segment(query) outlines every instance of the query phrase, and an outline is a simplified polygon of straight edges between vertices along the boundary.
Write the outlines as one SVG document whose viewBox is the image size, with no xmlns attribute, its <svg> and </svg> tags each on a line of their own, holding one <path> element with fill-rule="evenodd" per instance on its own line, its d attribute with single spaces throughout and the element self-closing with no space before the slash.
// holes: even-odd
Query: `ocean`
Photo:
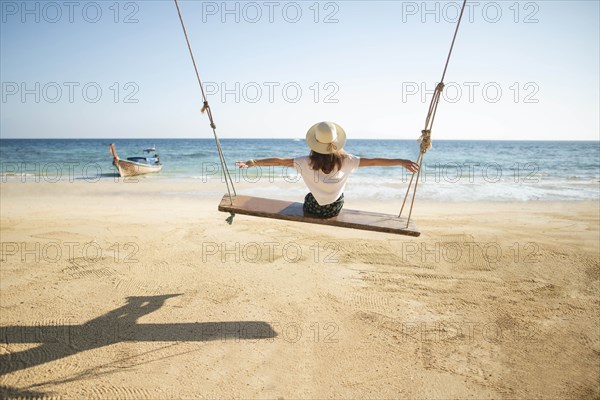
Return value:
<svg viewBox="0 0 600 400">
<path fill-rule="evenodd" d="M 460 141 L 440 140 L 434 142 L 424 161 L 419 189 L 419 198 L 440 201 L 520 201 L 553 200 L 600 200 L 600 141 Z M 114 142 L 120 158 L 142 155 L 143 148 L 155 145 L 164 166 L 161 173 L 139 177 L 147 182 L 156 182 L 158 192 L 163 181 L 188 181 L 198 183 L 217 183 L 222 180 L 217 152 L 213 139 L 0 139 L 1 183 L 12 181 L 27 183 L 66 181 L 83 181 L 118 180 L 109 151 L 109 144 Z M 236 160 L 270 157 L 294 157 L 308 154 L 307 147 L 302 139 L 222 139 L 221 143 L 235 182 L 243 182 L 249 194 L 275 197 L 283 191 L 288 195 L 301 196 L 307 191 L 295 170 L 280 167 L 240 170 L 234 166 Z M 351 176 L 346 189 L 346 196 L 356 196 L 367 199 L 402 199 L 411 175 L 401 167 L 369 167 L 360 169 Z M 344 150 L 357 156 L 417 159 L 418 143 L 413 140 L 349 140 Z M 189 194 L 202 194 L 202 186 L 194 185 Z"/>
</svg>

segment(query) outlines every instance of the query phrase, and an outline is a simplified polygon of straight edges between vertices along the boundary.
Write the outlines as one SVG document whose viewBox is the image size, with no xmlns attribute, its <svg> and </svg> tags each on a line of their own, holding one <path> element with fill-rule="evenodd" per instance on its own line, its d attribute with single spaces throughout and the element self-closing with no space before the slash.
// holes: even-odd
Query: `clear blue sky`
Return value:
<svg viewBox="0 0 600 400">
<path fill-rule="evenodd" d="M 179 1 L 203 79 L 206 83 L 220 137 L 301 138 L 312 123 L 328 119 L 342 124 L 351 138 L 417 138 L 422 128 L 430 97 L 422 92 L 433 89 L 441 74 L 453 32 L 458 1 L 434 1 L 232 2 Z M 2 116 L 1 138 L 212 137 L 205 115 L 200 115 L 201 97 L 173 1 L 97 2 L 17 2 L 2 0 L 1 45 Z M 472 1 L 463 21 L 446 79 L 447 91 L 440 104 L 433 134 L 434 139 L 530 139 L 551 140 L 574 139 L 597 140 L 599 136 L 599 1 Z"/>
</svg>

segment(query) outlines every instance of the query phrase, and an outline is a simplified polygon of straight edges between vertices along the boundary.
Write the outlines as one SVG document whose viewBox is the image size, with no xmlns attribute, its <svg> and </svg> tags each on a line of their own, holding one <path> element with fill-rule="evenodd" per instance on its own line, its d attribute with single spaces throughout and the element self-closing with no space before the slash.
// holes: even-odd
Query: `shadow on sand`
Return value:
<svg viewBox="0 0 600 400">
<path fill-rule="evenodd" d="M 173 342 L 199 342 L 217 340 L 241 340 L 274 338 L 277 334 L 268 323 L 261 321 L 237 321 L 219 322 L 148 324 L 137 324 L 138 319 L 159 309 L 167 299 L 178 296 L 180 294 L 167 294 L 169 295 L 128 297 L 125 305 L 80 325 L 22 326 L 0 326 L 0 341 L 7 344 L 22 343 L 41 343 L 40 345 L 26 350 L 0 355 L 0 375 L 2 375 L 47 363 L 85 351 L 125 341 L 146 342 L 158 341 Z M 17 390 L 6 387 L 0 387 L 1 391 L 8 390 Z"/>
</svg>

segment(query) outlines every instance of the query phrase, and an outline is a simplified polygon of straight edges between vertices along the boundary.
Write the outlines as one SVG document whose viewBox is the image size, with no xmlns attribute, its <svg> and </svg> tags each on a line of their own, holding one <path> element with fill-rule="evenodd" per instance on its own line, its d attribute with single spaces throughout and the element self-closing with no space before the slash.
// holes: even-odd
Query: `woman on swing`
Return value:
<svg viewBox="0 0 600 400">
<path fill-rule="evenodd" d="M 343 151 L 346 140 L 346 134 L 340 126 L 331 122 L 321 122 L 312 126 L 306 134 L 306 141 L 311 150 L 310 155 L 296 158 L 269 158 L 245 161 L 237 161 L 236 165 L 241 168 L 246 168 L 254 166 L 280 166 L 293 167 L 298 170 L 310 192 L 305 197 L 303 208 L 305 212 L 321 218 L 328 218 L 336 216 L 340 213 L 344 203 L 344 197 L 343 193 L 349 174 L 360 167 L 377 166 L 401 166 L 412 172 L 417 172 L 418 164 L 406 159 L 372 158 L 357 157 Z"/>
</svg>

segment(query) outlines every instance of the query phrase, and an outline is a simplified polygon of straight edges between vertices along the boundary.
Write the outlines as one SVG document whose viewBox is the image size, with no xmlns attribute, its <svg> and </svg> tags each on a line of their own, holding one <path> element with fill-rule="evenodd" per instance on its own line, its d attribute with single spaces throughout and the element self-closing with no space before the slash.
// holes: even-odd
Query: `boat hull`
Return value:
<svg viewBox="0 0 600 400">
<path fill-rule="evenodd" d="M 156 173 L 161 171 L 163 166 L 161 164 L 155 165 L 151 165 L 133 162 L 119 159 L 116 163 L 116 167 L 118 170 L 121 177 L 125 177 L 152 173 Z"/>
<path fill-rule="evenodd" d="M 160 172 L 162 169 L 162 164 L 158 163 L 153 164 L 141 163 L 133 161 L 127 160 L 123 160 L 119 158 L 115 148 L 114 144 L 110 144 L 109 149 L 111 154 L 113 158 L 113 164 L 118 171 L 121 177 L 125 177 Z"/>
</svg>

